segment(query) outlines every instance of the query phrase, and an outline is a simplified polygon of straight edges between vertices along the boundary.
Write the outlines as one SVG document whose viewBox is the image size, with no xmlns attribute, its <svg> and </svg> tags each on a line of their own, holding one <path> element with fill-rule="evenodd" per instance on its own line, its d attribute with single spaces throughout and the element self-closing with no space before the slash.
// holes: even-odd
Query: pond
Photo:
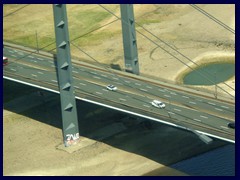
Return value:
<svg viewBox="0 0 240 180">
<path fill-rule="evenodd" d="M 229 79 L 235 75 L 235 64 L 233 63 L 220 63 L 216 64 L 211 64 L 204 66 L 202 66 L 192 71 L 186 75 L 185 76 L 183 79 L 183 83 L 187 85 L 214 85 L 225 81 Z"/>
</svg>

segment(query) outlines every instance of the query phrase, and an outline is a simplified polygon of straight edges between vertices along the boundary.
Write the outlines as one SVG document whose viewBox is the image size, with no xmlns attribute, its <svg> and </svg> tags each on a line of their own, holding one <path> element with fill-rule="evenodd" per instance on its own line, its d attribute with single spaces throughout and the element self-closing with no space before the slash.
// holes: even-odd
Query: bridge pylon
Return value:
<svg viewBox="0 0 240 180">
<path fill-rule="evenodd" d="M 72 69 L 69 38 L 68 25 L 66 8 L 66 4 L 54 4 L 53 6 L 54 22 L 56 42 L 57 56 L 57 71 L 58 83 L 60 94 L 61 105 L 62 119 L 62 126 L 64 142 L 64 146 L 70 146 L 77 143 L 79 140 L 79 131 L 77 111 L 76 107 L 76 103 L 73 86 Z"/>
<path fill-rule="evenodd" d="M 133 9 L 133 5 L 131 4 L 120 4 L 121 13 L 122 31 L 123 42 L 124 52 L 124 56 L 125 66 L 126 72 L 129 72 L 134 74 L 139 75 L 139 66 L 138 57 L 137 42 L 135 28 L 135 22 Z"/>
</svg>

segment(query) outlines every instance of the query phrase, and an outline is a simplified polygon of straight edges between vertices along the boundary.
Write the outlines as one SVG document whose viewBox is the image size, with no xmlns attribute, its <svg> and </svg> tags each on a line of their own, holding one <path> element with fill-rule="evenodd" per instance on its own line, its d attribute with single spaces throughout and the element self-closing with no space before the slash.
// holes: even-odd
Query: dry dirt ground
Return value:
<svg viewBox="0 0 240 180">
<path fill-rule="evenodd" d="M 210 145 L 206 145 L 193 134 L 153 122 L 148 122 L 108 109 L 77 101 L 81 140 L 77 148 L 66 149 L 62 147 L 61 116 L 58 96 L 44 92 L 45 98 L 38 96 L 36 89 L 4 81 L 3 96 L 3 170 L 3 175 L 187 175 L 182 172 L 169 168 L 171 164 L 225 144 L 217 139 Z M 135 5 L 136 22 L 141 22 L 150 18 L 148 15 L 152 12 L 163 21 L 159 23 L 148 23 L 143 26 L 153 32 L 179 51 L 200 64 L 202 57 L 216 57 L 231 56 L 235 61 L 235 36 L 188 5 L 169 5 L 165 6 L 147 5 Z M 187 67 L 180 63 L 149 41 L 138 35 L 139 61 L 142 75 L 150 76 L 171 81 L 175 81 Z M 99 44 L 84 47 L 89 54 L 106 64 L 119 65 L 123 70 L 123 62 L 122 39 L 115 36 Z M 235 30 L 235 5 L 201 5 L 204 10 L 210 13 Z M 121 23 L 108 26 L 107 31 L 121 27 Z M 227 82 L 233 87 L 235 86 L 235 77 Z M 141 28 L 137 26 L 138 31 L 145 33 Z M 73 55 L 78 54 L 73 50 Z M 187 64 L 192 64 L 184 59 Z M 98 31 L 106 31 L 105 28 Z M 235 92 L 229 90 L 231 94 Z"/>
</svg>

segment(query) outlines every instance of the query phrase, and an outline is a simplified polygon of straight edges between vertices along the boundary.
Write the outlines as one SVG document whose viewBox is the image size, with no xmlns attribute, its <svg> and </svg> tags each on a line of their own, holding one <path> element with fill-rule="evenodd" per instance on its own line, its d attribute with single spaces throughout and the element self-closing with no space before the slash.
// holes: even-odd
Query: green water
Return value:
<svg viewBox="0 0 240 180">
<path fill-rule="evenodd" d="M 183 79 L 183 83 L 189 85 L 214 85 L 225 81 L 235 75 L 235 64 L 231 63 L 221 63 L 219 64 L 211 64 L 204 66 L 201 67 L 187 74 Z M 203 74 L 204 76 L 204 77 L 202 76 Z"/>
</svg>

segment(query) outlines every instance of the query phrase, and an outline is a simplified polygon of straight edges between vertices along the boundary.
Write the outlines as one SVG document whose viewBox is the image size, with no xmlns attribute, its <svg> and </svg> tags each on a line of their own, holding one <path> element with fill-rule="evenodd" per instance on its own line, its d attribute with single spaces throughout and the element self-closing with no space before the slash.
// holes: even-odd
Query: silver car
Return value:
<svg viewBox="0 0 240 180">
<path fill-rule="evenodd" d="M 164 107 L 165 109 L 165 104 L 158 100 L 154 100 L 151 102 L 152 106 L 163 109 Z"/>
<path fill-rule="evenodd" d="M 117 89 L 117 87 L 113 85 L 109 85 L 108 84 L 107 89 L 111 91 L 116 91 Z"/>
</svg>

